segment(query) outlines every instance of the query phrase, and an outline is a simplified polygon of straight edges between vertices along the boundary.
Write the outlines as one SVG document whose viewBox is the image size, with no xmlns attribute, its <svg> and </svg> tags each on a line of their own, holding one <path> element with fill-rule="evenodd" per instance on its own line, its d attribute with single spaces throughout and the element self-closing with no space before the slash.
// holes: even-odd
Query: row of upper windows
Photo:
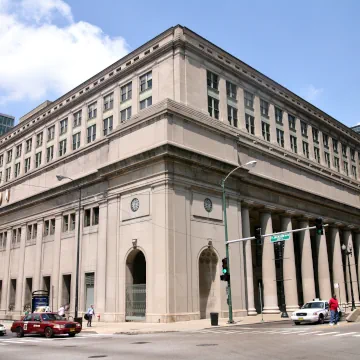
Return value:
<svg viewBox="0 0 360 360">
<path fill-rule="evenodd" d="M 152 89 L 152 73 L 151 71 L 140 77 L 140 93 Z M 120 88 L 121 100 L 122 103 L 132 98 L 132 82 L 130 82 Z M 113 129 L 113 115 L 103 120 L 103 132 L 104 136 L 108 135 Z M 96 124 L 87 127 L 87 144 L 96 140 Z M 130 106 L 120 111 L 120 120 L 122 123 L 130 119 L 132 115 L 132 107 Z M 88 105 L 88 121 L 97 117 L 97 101 Z M 81 130 L 72 136 L 72 150 L 77 150 L 81 145 Z M 104 96 L 104 112 L 113 108 L 113 93 Z M 80 127 L 82 120 L 82 109 L 73 114 L 73 128 Z M 58 156 L 61 157 L 67 153 L 67 139 L 64 139 L 59 142 L 58 150 Z M 68 117 L 59 122 L 59 131 L 60 135 L 66 134 L 68 129 Z M 152 95 L 139 102 L 140 111 L 152 105 Z M 52 145 L 47 147 L 46 152 L 46 162 L 51 162 L 54 158 L 54 146 Z M 55 124 L 47 128 L 47 141 L 49 142 L 55 139 Z M 35 153 L 35 168 L 41 167 L 42 162 L 42 151 Z M 32 149 L 33 138 L 31 138 L 25 141 L 25 154 L 30 153 Z M 25 159 L 24 168 L 24 173 L 28 172 L 32 166 L 31 155 Z M 43 146 L 43 132 L 36 134 L 36 148 Z M 15 159 L 21 158 L 23 144 L 20 144 L 15 147 Z M 6 156 L 6 164 L 11 163 L 13 158 L 13 149 L 7 151 Z M 10 181 L 12 174 L 11 167 L 5 168 L 5 181 Z M 20 175 L 20 162 L 15 163 L 14 174 L 14 179 Z M 0 167 L 4 166 L 4 153 L 0 157 Z M 0 183 L 2 179 L 2 172 L 0 172 Z"/>
<path fill-rule="evenodd" d="M 219 120 L 219 100 L 208 95 L 208 109 L 209 115 Z M 207 70 L 207 84 L 209 88 L 218 91 L 219 76 Z M 246 108 L 254 110 L 254 94 L 244 90 L 244 103 Z M 231 125 L 237 127 L 237 109 L 232 106 L 228 105 L 228 119 Z M 270 104 L 266 100 L 260 99 L 260 111 L 262 116 L 269 119 L 269 110 Z M 227 96 L 231 98 L 236 99 L 237 88 L 236 85 L 228 81 L 226 81 Z M 278 125 L 283 125 L 283 110 L 276 106 L 275 107 L 275 120 Z M 288 122 L 290 131 L 296 132 L 296 126 L 297 120 L 295 116 L 291 114 L 288 114 Z M 308 138 L 308 124 L 300 119 L 302 137 Z M 319 143 L 319 130 L 313 127 L 312 128 L 312 134 L 314 143 Z M 333 151 L 337 154 L 339 151 L 339 143 L 337 139 L 332 138 Z M 324 148 L 329 149 L 329 136 L 323 132 L 323 142 Z M 347 145 L 341 143 L 341 150 L 343 158 L 347 159 Z M 350 147 L 350 159 L 355 162 L 355 150 Z M 360 151 L 358 156 L 360 160 Z"/>
</svg>

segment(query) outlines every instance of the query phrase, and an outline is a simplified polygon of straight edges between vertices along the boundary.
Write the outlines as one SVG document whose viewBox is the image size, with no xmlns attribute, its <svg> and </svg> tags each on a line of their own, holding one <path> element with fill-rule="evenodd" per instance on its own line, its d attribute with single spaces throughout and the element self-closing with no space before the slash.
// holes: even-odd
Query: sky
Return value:
<svg viewBox="0 0 360 360">
<path fill-rule="evenodd" d="M 150 1 L 84 0 L 0 0 L 0 112 L 13 115 L 17 119 L 46 100 L 54 100 L 168 28 L 180 24 L 189 28 L 305 99 L 348 126 L 353 126 L 360 123 L 360 112 L 358 108 L 360 93 L 360 29 L 359 24 L 360 0 L 293 0 L 238 0 L 206 1 L 192 0 L 172 1 L 154 0 Z"/>
</svg>

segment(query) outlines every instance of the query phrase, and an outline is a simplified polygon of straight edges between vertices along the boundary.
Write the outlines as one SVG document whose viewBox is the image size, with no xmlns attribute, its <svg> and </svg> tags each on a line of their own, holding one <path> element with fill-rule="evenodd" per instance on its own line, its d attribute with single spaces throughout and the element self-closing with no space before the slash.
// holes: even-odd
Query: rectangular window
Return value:
<svg viewBox="0 0 360 360">
<path fill-rule="evenodd" d="M 152 73 L 151 71 L 146 74 L 141 76 L 140 79 L 140 92 L 142 92 L 148 90 L 152 88 Z"/>
<path fill-rule="evenodd" d="M 357 174 L 356 167 L 355 165 L 352 165 L 352 176 L 356 179 L 357 178 Z"/>
<path fill-rule="evenodd" d="M 59 142 L 59 156 L 62 156 L 66 154 L 67 148 L 67 139 L 65 139 Z"/>
<path fill-rule="evenodd" d="M 262 135 L 264 139 L 264 140 L 269 141 L 270 141 L 270 124 L 266 123 L 267 122 L 262 121 Z"/>
<path fill-rule="evenodd" d="M 305 122 L 301 121 L 301 133 L 303 137 L 307 137 L 308 136 L 307 133 L 308 126 L 307 125 Z"/>
<path fill-rule="evenodd" d="M 54 150 L 54 146 L 51 146 L 47 148 L 47 162 L 51 162 L 49 161 L 53 160 Z"/>
<path fill-rule="evenodd" d="M 51 219 L 50 222 L 50 235 L 56 234 L 55 233 L 55 219 Z"/>
<path fill-rule="evenodd" d="M 324 152 L 324 156 L 325 162 L 330 169 L 330 154 L 328 152 Z"/>
<path fill-rule="evenodd" d="M 32 148 L 32 139 L 28 139 L 26 142 L 26 153 L 30 152 Z"/>
<path fill-rule="evenodd" d="M 216 99 L 212 97 L 208 96 L 208 111 L 210 116 L 215 118 L 218 119 L 219 119 L 219 100 Z"/>
<path fill-rule="evenodd" d="M 4 232 L 0 234 L 0 247 L 5 250 L 6 249 L 7 239 L 7 232 Z"/>
<path fill-rule="evenodd" d="M 215 90 L 218 90 L 218 75 L 215 74 L 209 71 L 207 71 L 207 85 L 210 89 L 211 88 Z"/>
<path fill-rule="evenodd" d="M 96 124 L 93 125 L 87 128 L 87 143 L 89 143 L 93 142 L 96 138 Z"/>
<path fill-rule="evenodd" d="M 62 232 L 68 232 L 69 230 L 69 215 L 65 215 L 64 217 L 63 215 L 63 227 Z"/>
<path fill-rule="evenodd" d="M 351 160 L 355 162 L 355 150 L 351 148 L 350 147 L 350 152 Z"/>
<path fill-rule="evenodd" d="M 333 138 L 332 140 L 333 146 L 333 151 L 336 153 L 338 153 L 338 140 L 337 140 Z"/>
<path fill-rule="evenodd" d="M 26 173 L 30 170 L 31 162 L 31 157 L 29 157 L 25 159 L 25 173 Z"/>
<path fill-rule="evenodd" d="M 12 150 L 9 150 L 7 153 L 7 163 L 10 163 L 12 160 Z"/>
<path fill-rule="evenodd" d="M 67 132 L 68 124 L 68 120 L 67 118 L 61 121 L 60 122 L 60 135 L 65 134 Z"/>
<path fill-rule="evenodd" d="M 251 93 L 247 91 L 244 91 L 244 97 L 245 107 L 252 109 L 253 109 L 254 97 L 255 96 Z"/>
<path fill-rule="evenodd" d="M 228 81 L 226 81 L 226 86 L 227 96 L 231 98 L 236 99 L 236 94 L 237 92 L 236 85 Z"/>
<path fill-rule="evenodd" d="M 112 116 L 103 120 L 103 128 L 104 136 L 108 135 L 113 129 L 113 116 Z"/>
<path fill-rule="evenodd" d="M 295 116 L 294 116 L 290 114 L 288 114 L 289 129 L 293 131 L 296 131 L 296 120 Z"/>
<path fill-rule="evenodd" d="M 10 167 L 6 169 L 5 174 L 5 181 L 9 181 L 11 178 L 11 167 Z"/>
<path fill-rule="evenodd" d="M 283 113 L 282 109 L 281 109 L 277 107 L 275 107 L 275 119 L 277 123 L 282 124 L 283 120 Z"/>
<path fill-rule="evenodd" d="M 96 118 L 97 114 L 97 103 L 95 102 L 91 104 L 88 107 L 88 119 L 91 119 Z"/>
<path fill-rule="evenodd" d="M 268 117 L 269 115 L 269 103 L 266 101 L 261 99 L 260 101 L 260 105 L 261 115 L 265 117 Z"/>
<path fill-rule="evenodd" d="M 42 152 L 38 152 L 37 154 L 36 152 L 35 159 L 35 167 L 37 168 L 41 166 L 42 154 Z"/>
<path fill-rule="evenodd" d="M 238 127 L 238 120 L 237 113 L 237 109 L 229 105 L 228 106 L 228 120 L 231 126 Z"/>
<path fill-rule="evenodd" d="M 80 111 L 75 112 L 73 116 L 73 128 L 75 128 L 81 125 L 82 115 L 82 110 L 78 110 Z"/>
<path fill-rule="evenodd" d="M 318 129 L 314 128 L 312 128 L 313 140 L 315 143 L 319 143 L 319 133 Z"/>
<path fill-rule="evenodd" d="M 297 138 L 295 136 L 291 135 L 290 136 L 290 140 L 291 148 L 294 153 L 297 153 Z"/>
<path fill-rule="evenodd" d="M 131 117 L 132 110 L 131 107 L 129 107 L 125 109 L 120 112 L 121 122 L 124 123 L 125 121 L 130 119 Z"/>
<path fill-rule="evenodd" d="M 104 100 L 104 111 L 105 111 L 109 110 L 113 108 L 113 93 L 106 95 L 103 100 Z"/>
<path fill-rule="evenodd" d="M 2 167 L 4 163 L 4 155 L 1 155 L 0 158 L 0 167 Z"/>
<path fill-rule="evenodd" d="M 93 207 L 95 208 L 87 209 L 85 210 L 84 217 L 84 227 L 95 226 L 93 225 L 98 225 L 99 221 L 99 207 Z"/>
<path fill-rule="evenodd" d="M 344 144 L 342 144 L 342 156 L 345 158 L 347 158 L 347 146 Z"/>
<path fill-rule="evenodd" d="M 73 142 L 72 148 L 73 150 L 77 150 L 80 146 L 81 133 L 80 132 L 75 134 L 74 134 L 72 138 Z"/>
<path fill-rule="evenodd" d="M 37 235 L 37 224 L 32 224 L 27 226 L 27 241 L 30 241 L 36 239 Z"/>
<path fill-rule="evenodd" d="M 21 144 L 17 146 L 16 147 L 16 158 L 17 158 L 21 157 L 22 149 L 22 144 Z"/>
<path fill-rule="evenodd" d="M 323 143 L 324 147 L 328 149 L 329 147 L 329 137 L 328 135 L 323 133 Z"/>
<path fill-rule="evenodd" d="M 94 207 L 92 210 L 93 214 L 92 219 L 92 225 L 98 225 L 99 223 L 99 207 Z"/>
<path fill-rule="evenodd" d="M 15 168 L 14 175 L 15 178 L 19 176 L 20 174 L 20 162 L 19 162 L 15 164 Z"/>
<path fill-rule="evenodd" d="M 124 102 L 128 100 L 132 99 L 132 82 L 129 83 L 121 87 L 121 102 Z"/>
<path fill-rule="evenodd" d="M 36 135 L 36 146 L 37 148 L 41 146 L 42 146 L 43 142 L 43 132 L 42 132 Z"/>
<path fill-rule="evenodd" d="M 55 125 L 52 126 L 47 129 L 48 132 L 47 141 L 53 140 L 55 135 Z"/>
<path fill-rule="evenodd" d="M 319 164 L 320 162 L 320 151 L 318 147 L 314 147 L 314 153 L 315 159 Z"/>
<path fill-rule="evenodd" d="M 0 172 L 0 184 L 2 180 L 2 172 Z"/>
<path fill-rule="evenodd" d="M 70 231 L 76 230 L 75 229 L 75 225 L 76 217 L 75 213 L 71 214 L 70 215 Z"/>
<path fill-rule="evenodd" d="M 340 172 L 340 167 L 339 163 L 340 165 L 339 158 L 335 156 L 334 156 L 334 167 L 338 170 L 336 171 Z"/>
<path fill-rule="evenodd" d="M 84 213 L 84 227 L 89 227 L 91 224 L 91 209 L 86 209 Z"/>
<path fill-rule="evenodd" d="M 347 176 L 349 176 L 348 163 L 349 162 L 344 161 L 343 163 L 344 171 Z"/>
<path fill-rule="evenodd" d="M 284 147 L 284 131 L 280 130 L 281 129 L 276 129 L 277 139 L 277 143 L 282 147 Z"/>
<path fill-rule="evenodd" d="M 254 117 L 248 114 L 245 114 L 245 123 L 248 134 L 249 133 L 253 135 L 255 134 L 255 130 Z"/>
<path fill-rule="evenodd" d="M 152 105 L 152 97 L 150 97 L 141 101 L 140 102 L 140 110 L 142 110 Z"/>
</svg>

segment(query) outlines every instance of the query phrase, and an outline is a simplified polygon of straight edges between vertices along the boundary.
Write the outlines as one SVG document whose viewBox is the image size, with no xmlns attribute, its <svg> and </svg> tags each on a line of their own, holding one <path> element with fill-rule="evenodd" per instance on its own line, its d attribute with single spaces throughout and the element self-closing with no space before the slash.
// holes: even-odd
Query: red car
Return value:
<svg viewBox="0 0 360 360">
<path fill-rule="evenodd" d="M 73 337 L 81 331 L 81 324 L 71 321 L 67 321 L 55 313 L 34 313 L 26 316 L 20 321 L 14 321 L 11 327 L 11 332 L 16 333 L 18 337 L 22 337 L 26 334 L 38 334 L 43 335 L 47 338 L 51 338 L 55 335 L 62 334 L 69 334 L 70 337 Z"/>
</svg>

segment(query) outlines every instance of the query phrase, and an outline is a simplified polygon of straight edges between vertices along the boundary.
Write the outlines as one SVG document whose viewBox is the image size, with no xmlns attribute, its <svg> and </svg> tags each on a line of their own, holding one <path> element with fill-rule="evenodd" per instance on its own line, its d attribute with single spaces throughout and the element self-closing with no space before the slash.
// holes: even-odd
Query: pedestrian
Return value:
<svg viewBox="0 0 360 360">
<path fill-rule="evenodd" d="M 335 294 L 333 294 L 333 296 L 329 301 L 330 319 L 330 324 L 331 326 L 336 325 L 338 324 L 339 318 L 339 311 L 338 313 L 339 304 Z"/>
<path fill-rule="evenodd" d="M 63 318 L 65 318 L 65 306 L 63 305 L 59 308 L 58 313 L 58 315 L 62 317 Z"/>
<path fill-rule="evenodd" d="M 92 317 L 95 316 L 94 305 L 92 305 L 88 308 L 87 312 L 88 318 L 87 326 L 89 327 L 93 326 L 91 325 L 92 321 Z"/>
</svg>

